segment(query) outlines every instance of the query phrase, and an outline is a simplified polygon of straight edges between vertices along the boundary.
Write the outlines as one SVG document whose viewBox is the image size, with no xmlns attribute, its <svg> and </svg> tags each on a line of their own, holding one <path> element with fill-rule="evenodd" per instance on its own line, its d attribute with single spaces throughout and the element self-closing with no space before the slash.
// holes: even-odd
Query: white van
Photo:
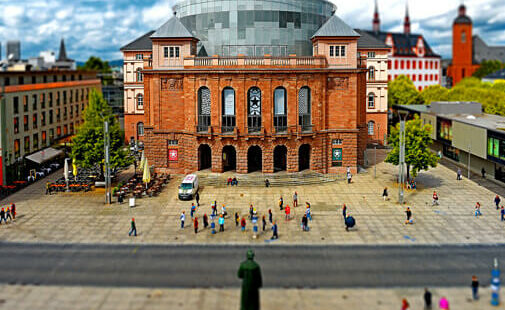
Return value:
<svg viewBox="0 0 505 310">
<path fill-rule="evenodd" d="M 192 200 L 194 196 L 198 191 L 199 187 L 198 180 L 198 176 L 193 174 L 190 174 L 185 177 L 179 187 L 179 192 L 178 196 L 180 200 Z"/>
</svg>

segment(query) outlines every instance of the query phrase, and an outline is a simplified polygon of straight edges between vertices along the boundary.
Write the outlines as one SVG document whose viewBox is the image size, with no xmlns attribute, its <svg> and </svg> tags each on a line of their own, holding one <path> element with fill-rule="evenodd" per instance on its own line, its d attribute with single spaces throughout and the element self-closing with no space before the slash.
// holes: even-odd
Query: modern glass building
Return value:
<svg viewBox="0 0 505 310">
<path fill-rule="evenodd" d="M 198 56 L 236 56 L 240 54 L 248 56 L 263 56 L 267 54 L 274 56 L 286 56 L 293 53 L 299 56 L 308 56 L 312 55 L 311 37 L 336 10 L 336 6 L 328 1 L 324 0 L 181 0 L 172 8 L 182 22 L 200 41 L 198 45 Z"/>
</svg>

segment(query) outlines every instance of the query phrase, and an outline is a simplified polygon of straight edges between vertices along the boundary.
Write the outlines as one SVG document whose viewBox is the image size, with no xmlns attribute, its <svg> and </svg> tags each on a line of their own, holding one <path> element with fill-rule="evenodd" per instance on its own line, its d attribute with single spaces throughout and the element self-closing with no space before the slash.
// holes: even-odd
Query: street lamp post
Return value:
<svg viewBox="0 0 505 310">
<path fill-rule="evenodd" d="M 106 204 L 111 204 L 111 197 L 110 188 L 111 184 L 110 171 L 110 152 L 109 154 L 110 148 L 109 125 L 108 121 L 104 121 L 104 137 L 105 159 L 105 178 L 106 200 Z"/>
<path fill-rule="evenodd" d="M 467 167 L 468 173 L 468 179 L 470 179 L 471 175 L 471 167 L 470 169 L 471 165 L 471 144 L 469 144 L 468 149 L 468 169 Z"/>
<path fill-rule="evenodd" d="M 399 203 L 402 204 L 404 203 L 404 189 L 403 187 L 404 182 L 405 150 L 406 136 L 405 129 L 405 125 L 406 119 L 408 115 L 408 111 L 399 110 L 398 112 L 400 119 L 399 145 Z"/>
</svg>

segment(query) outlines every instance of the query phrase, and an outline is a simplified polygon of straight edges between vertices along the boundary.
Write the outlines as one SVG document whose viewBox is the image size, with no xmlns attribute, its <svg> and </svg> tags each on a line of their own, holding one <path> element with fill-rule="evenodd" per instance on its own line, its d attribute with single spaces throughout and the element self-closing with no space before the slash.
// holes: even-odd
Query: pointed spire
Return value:
<svg viewBox="0 0 505 310">
<path fill-rule="evenodd" d="M 407 0 L 406 6 L 406 10 L 404 22 L 404 34 L 410 34 L 411 30 L 411 27 L 409 13 L 408 2 Z"/>
<path fill-rule="evenodd" d="M 69 60 L 67 56 L 66 51 L 64 40 L 63 37 L 60 42 L 60 46 L 59 53 L 57 61 L 59 62 L 63 61 L 64 62 Z"/>
<path fill-rule="evenodd" d="M 378 4 L 378 0 L 375 0 L 375 8 L 374 13 L 373 26 L 373 30 L 376 34 L 377 33 L 380 31 L 380 22 L 379 13 Z"/>
</svg>

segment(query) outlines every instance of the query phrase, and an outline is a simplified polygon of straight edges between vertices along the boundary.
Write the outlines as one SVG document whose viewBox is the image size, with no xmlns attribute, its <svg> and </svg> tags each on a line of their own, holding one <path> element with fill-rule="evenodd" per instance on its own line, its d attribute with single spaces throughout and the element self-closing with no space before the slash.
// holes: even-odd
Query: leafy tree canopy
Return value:
<svg viewBox="0 0 505 310">
<path fill-rule="evenodd" d="M 419 104 L 423 104 L 423 100 L 419 92 L 416 88 L 411 80 L 407 76 L 401 75 L 393 81 L 388 82 L 388 106 L 391 107 L 394 105 L 402 105 Z"/>
<path fill-rule="evenodd" d="M 109 73 L 111 72 L 111 68 L 108 61 L 102 61 L 100 57 L 91 56 L 85 63 L 84 65 L 79 67 L 79 69 L 84 70 L 90 70 L 97 71 L 101 73 Z"/>
<path fill-rule="evenodd" d="M 438 156 L 430 150 L 430 147 L 432 140 L 430 135 L 432 128 L 430 124 L 423 125 L 421 119 L 416 115 L 414 119 L 406 122 L 405 155 L 405 162 L 407 165 L 407 173 L 411 170 L 414 177 L 422 170 L 427 170 L 431 167 L 436 167 L 438 160 Z M 395 127 L 391 127 L 388 143 L 393 147 L 391 151 L 388 155 L 385 161 L 392 164 L 397 165 L 399 164 L 399 139 L 400 123 Z"/>
<path fill-rule="evenodd" d="M 483 61 L 482 61 L 478 70 L 477 70 L 473 73 L 473 77 L 475 77 L 481 79 L 490 74 L 505 68 L 505 64 L 501 62 L 498 60 L 485 60 Z"/>
<path fill-rule="evenodd" d="M 76 136 L 72 140 L 73 144 L 72 148 L 71 157 L 75 159 L 77 164 L 81 167 L 88 168 L 96 167 L 98 164 L 101 168 L 105 164 L 104 145 L 104 121 L 109 121 L 110 149 L 110 158 L 111 168 L 115 168 L 127 166 L 131 163 L 131 159 L 124 147 L 124 135 L 120 128 L 118 123 L 113 115 L 110 107 L 103 98 L 102 94 L 95 90 L 91 90 L 89 98 L 89 103 L 83 114 L 84 123 L 78 128 Z"/>
</svg>

